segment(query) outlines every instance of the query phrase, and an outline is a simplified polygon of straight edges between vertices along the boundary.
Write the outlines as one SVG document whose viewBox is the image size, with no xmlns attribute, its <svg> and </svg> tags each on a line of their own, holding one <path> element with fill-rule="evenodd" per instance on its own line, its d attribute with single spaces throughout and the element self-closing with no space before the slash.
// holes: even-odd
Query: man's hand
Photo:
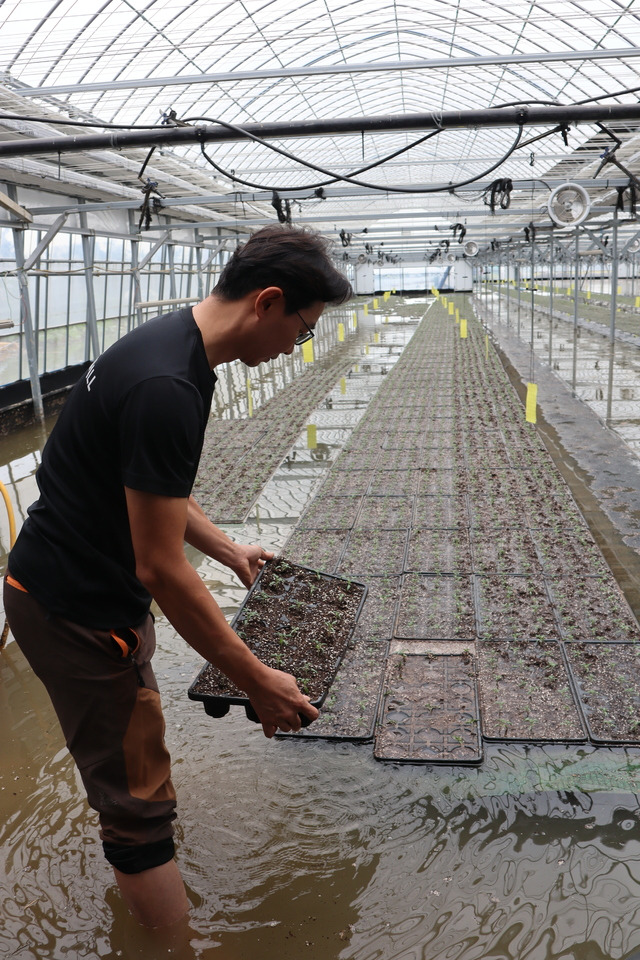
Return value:
<svg viewBox="0 0 640 960">
<path fill-rule="evenodd" d="M 300 692 L 294 677 L 287 673 L 264 666 L 258 682 L 247 691 L 250 701 L 262 724 L 264 735 L 271 739 L 278 730 L 284 732 L 299 731 L 302 725 L 300 714 L 304 714 L 311 722 L 318 717 L 318 710 L 311 705 L 309 698 Z"/>
<path fill-rule="evenodd" d="M 236 544 L 237 557 L 230 566 L 237 575 L 245 587 L 249 588 L 255 580 L 260 570 L 266 561 L 273 558 L 274 554 L 272 551 L 267 551 L 258 545 L 246 545 Z"/>
</svg>

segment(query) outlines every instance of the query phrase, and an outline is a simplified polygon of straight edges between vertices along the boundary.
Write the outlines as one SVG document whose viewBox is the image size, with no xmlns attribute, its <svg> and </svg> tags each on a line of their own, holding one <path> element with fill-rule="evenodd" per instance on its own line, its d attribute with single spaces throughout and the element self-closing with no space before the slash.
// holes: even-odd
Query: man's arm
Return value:
<svg viewBox="0 0 640 960">
<path fill-rule="evenodd" d="M 269 668 L 258 659 L 231 629 L 219 607 L 198 575 L 186 558 L 183 546 L 189 521 L 190 507 L 187 499 L 166 497 L 125 488 L 131 533 L 136 562 L 136 575 L 157 602 L 178 633 L 202 656 L 223 671 L 238 687 L 246 692 L 261 721 L 265 735 L 270 738 L 279 729 L 284 731 L 300 729 L 300 712 L 314 720 L 319 713 L 299 691 L 295 679 L 289 674 Z"/>
<path fill-rule="evenodd" d="M 258 545 L 243 545 L 235 543 L 221 530 L 212 523 L 194 499 L 190 497 L 188 501 L 187 518 L 184 540 L 206 555 L 220 562 L 234 571 L 245 586 L 250 587 L 265 561 L 273 557 L 273 553 L 264 550 Z"/>
</svg>

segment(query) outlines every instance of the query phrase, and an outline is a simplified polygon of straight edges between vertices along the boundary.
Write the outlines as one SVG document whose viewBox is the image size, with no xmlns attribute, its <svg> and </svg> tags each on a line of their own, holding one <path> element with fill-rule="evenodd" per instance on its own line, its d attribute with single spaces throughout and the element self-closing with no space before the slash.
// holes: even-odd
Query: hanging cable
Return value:
<svg viewBox="0 0 640 960">
<path fill-rule="evenodd" d="M 246 134 L 269 149 L 281 154 L 303 165 L 332 177 L 332 179 L 321 184 L 323 187 L 326 183 L 347 182 L 369 189 L 376 190 L 387 193 L 414 194 L 436 193 L 447 191 L 452 193 L 455 189 L 486 177 L 505 162 L 515 151 L 519 146 L 524 126 L 519 125 L 517 134 L 512 144 L 505 154 L 489 168 L 474 176 L 453 184 L 436 187 L 394 187 L 375 184 L 360 180 L 348 175 L 339 175 L 296 157 L 288 152 L 250 134 Z M 234 181 L 255 189 L 266 190 L 276 189 L 272 185 L 256 184 L 238 177 L 233 172 L 227 171 L 210 158 L 203 147 L 205 142 L 201 141 L 201 152 L 207 162 L 222 175 Z M 277 187 L 279 191 L 310 189 L 309 185 L 305 187 L 298 186 L 294 187 Z M 382 164 L 385 160 L 369 165 L 368 169 Z M 406 147 L 396 153 L 404 152 L 411 147 Z M 443 131 L 432 131 L 432 136 Z M 430 138 L 426 137 L 411 146 Z"/>
</svg>

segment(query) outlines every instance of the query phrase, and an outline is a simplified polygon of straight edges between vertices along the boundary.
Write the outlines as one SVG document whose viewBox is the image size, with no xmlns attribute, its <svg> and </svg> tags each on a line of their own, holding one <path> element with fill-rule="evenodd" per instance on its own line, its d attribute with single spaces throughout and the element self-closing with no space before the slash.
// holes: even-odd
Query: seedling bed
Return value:
<svg viewBox="0 0 640 960">
<path fill-rule="evenodd" d="M 322 496 L 318 495 L 312 500 L 310 505 L 300 520 L 298 529 L 349 529 L 353 527 L 360 505 L 362 498 L 353 496 Z"/>
<path fill-rule="evenodd" d="M 397 496 L 367 496 L 362 499 L 361 508 L 356 521 L 355 528 L 372 530 L 383 529 L 408 529 L 411 524 L 413 512 L 413 498 Z"/>
<path fill-rule="evenodd" d="M 579 701 L 590 738 L 597 744 L 640 744 L 640 643 L 630 643 L 566 642 L 565 648 L 569 665 L 578 693 Z"/>
<path fill-rule="evenodd" d="M 514 574 L 534 576 L 541 576 L 542 572 L 531 536 L 525 527 L 505 527 L 474 531 L 472 535 L 473 566 L 474 572 L 482 574 Z"/>
<path fill-rule="evenodd" d="M 371 473 L 367 470 L 331 470 L 329 474 L 322 485 L 319 495 L 352 496 L 363 496 L 367 493 L 371 479 Z"/>
<path fill-rule="evenodd" d="M 472 580 L 471 576 L 457 575 L 424 575 L 407 573 L 403 579 L 395 636 L 401 639 L 435 639 L 472 640 L 476 637 L 476 619 Z"/>
<path fill-rule="evenodd" d="M 542 578 L 515 576 L 475 576 L 478 598 L 479 636 L 490 639 L 558 639 L 558 632 L 552 607 Z"/>
<path fill-rule="evenodd" d="M 232 622 L 232 627 L 257 657 L 269 666 L 289 673 L 296 677 L 300 689 L 318 706 L 322 704 L 350 641 L 367 592 L 364 584 L 325 574 L 291 563 L 283 558 L 277 558 L 265 564 Z M 203 701 L 206 712 L 214 716 L 224 714 L 230 704 L 243 704 L 249 716 L 253 713 L 246 694 L 211 664 L 205 664 L 187 693 L 191 699 Z"/>
<path fill-rule="evenodd" d="M 561 635 L 564 640 L 632 641 L 640 639 L 640 627 L 614 578 L 611 574 L 603 577 L 589 577 L 551 578 L 547 580 L 550 593 L 555 605 Z"/>
<path fill-rule="evenodd" d="M 524 522 L 522 502 L 515 499 L 500 499 L 493 495 L 483 497 L 475 496 L 470 502 L 469 514 L 472 531 L 476 529 L 485 530 L 500 528 L 514 527 L 521 528 Z"/>
<path fill-rule="evenodd" d="M 330 740 L 365 741 L 373 739 L 375 724 L 379 709 L 388 643 L 359 639 L 347 651 L 317 720 L 297 733 L 277 734 L 281 737 L 299 737 Z"/>
<path fill-rule="evenodd" d="M 334 574 L 344 550 L 348 537 L 348 531 L 322 530 L 295 530 L 287 541 L 283 549 L 283 555 L 293 563 Z"/>
<path fill-rule="evenodd" d="M 420 474 L 419 470 L 376 470 L 374 474 L 367 473 L 371 480 L 370 486 L 368 490 L 369 496 L 411 496 L 417 493 Z"/>
<path fill-rule="evenodd" d="M 466 527 L 469 523 L 469 510 L 467 498 L 464 494 L 442 494 L 438 495 L 416 496 L 414 503 L 414 512 L 413 527 L 446 528 Z"/>
<path fill-rule="evenodd" d="M 377 576 L 396 576 L 403 573 L 406 549 L 407 530 L 378 530 L 374 532 L 367 530 L 352 530 L 338 569 L 340 575 L 364 579 Z"/>
<path fill-rule="evenodd" d="M 562 523 L 550 524 L 547 528 L 533 530 L 531 534 L 543 573 L 551 577 L 580 577 L 610 575 L 610 570 L 598 546 L 586 529 L 577 530 Z"/>
<path fill-rule="evenodd" d="M 421 472 L 418 494 L 422 496 L 433 496 L 461 494 L 466 492 L 464 486 L 466 471 L 462 470 L 436 468 L 428 465 L 423 465 Z"/>
<path fill-rule="evenodd" d="M 586 738 L 559 643 L 552 641 L 533 641 L 511 640 L 492 641 L 480 640 L 476 647 L 479 670 L 479 686 L 483 736 L 489 740 L 517 740 L 529 742 L 582 741 Z"/>
<path fill-rule="evenodd" d="M 374 755 L 379 760 L 401 762 L 447 764 L 476 764 L 482 761 L 482 745 L 480 737 L 478 705 L 473 660 L 470 655 L 457 656 L 426 654 L 395 654 L 388 657 L 382 711 L 376 736 Z"/>
<path fill-rule="evenodd" d="M 377 641 L 390 640 L 393 635 L 402 579 L 398 576 L 393 577 L 368 577 L 366 581 L 368 593 L 355 629 L 354 638 Z"/>
<path fill-rule="evenodd" d="M 412 529 L 409 538 L 406 565 L 406 570 L 419 573 L 472 573 L 472 565 L 469 537 L 467 528 L 451 529 L 421 527 Z"/>
</svg>

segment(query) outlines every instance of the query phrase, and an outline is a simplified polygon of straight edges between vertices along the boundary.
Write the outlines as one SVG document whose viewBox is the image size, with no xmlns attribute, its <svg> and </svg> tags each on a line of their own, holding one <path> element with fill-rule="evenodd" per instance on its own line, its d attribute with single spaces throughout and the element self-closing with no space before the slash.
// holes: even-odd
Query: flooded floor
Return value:
<svg viewBox="0 0 640 960">
<path fill-rule="evenodd" d="M 155 665 L 162 694 L 179 807 L 177 854 L 192 904 L 191 946 L 155 942 L 128 919 L 101 851 L 96 825 L 43 690 L 12 641 L 0 656 L 0 712 L 3 734 L 0 774 L 1 885 L 0 956 L 30 960 L 47 958 L 184 957 L 275 960 L 483 960 L 487 957 L 526 960 L 623 960 L 640 948 L 640 749 L 487 744 L 481 767 L 381 764 L 372 759 L 371 745 L 265 739 L 239 708 L 214 721 L 185 692 L 202 662 L 160 615 Z M 424 314 L 425 300 L 395 301 L 359 320 L 351 376 L 318 406 L 299 438 L 242 524 L 224 527 L 234 537 L 278 550 Z M 37 431 L 28 431 L 0 443 L 0 479 L 8 485 L 19 518 L 34 495 L 33 475 L 42 439 Z M 226 570 L 194 553 L 191 557 L 228 617 L 234 614 L 246 592 Z"/>
</svg>

